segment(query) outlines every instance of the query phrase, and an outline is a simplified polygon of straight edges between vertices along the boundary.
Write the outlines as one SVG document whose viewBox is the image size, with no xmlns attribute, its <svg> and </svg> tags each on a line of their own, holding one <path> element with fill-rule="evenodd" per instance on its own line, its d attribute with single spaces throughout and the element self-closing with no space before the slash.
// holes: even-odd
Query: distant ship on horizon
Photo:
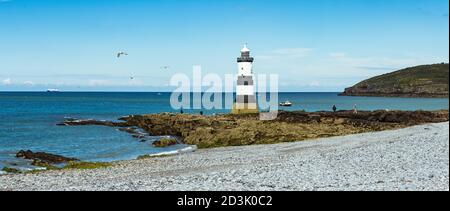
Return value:
<svg viewBox="0 0 450 211">
<path fill-rule="evenodd" d="M 57 89 L 47 89 L 46 93 L 47 92 L 61 92 Z"/>
</svg>

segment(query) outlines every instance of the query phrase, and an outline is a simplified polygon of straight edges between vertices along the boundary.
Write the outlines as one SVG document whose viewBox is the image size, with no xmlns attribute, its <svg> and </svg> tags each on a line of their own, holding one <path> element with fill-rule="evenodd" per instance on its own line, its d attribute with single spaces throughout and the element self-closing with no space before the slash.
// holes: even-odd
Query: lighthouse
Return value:
<svg viewBox="0 0 450 211">
<path fill-rule="evenodd" d="M 246 44 L 241 51 L 241 56 L 237 59 L 238 65 L 238 74 L 236 92 L 236 99 L 233 107 L 232 114 L 251 113 L 258 113 L 258 108 L 256 100 L 255 91 L 255 86 L 253 72 L 252 68 L 254 59 L 250 55 L 250 51 Z"/>
</svg>

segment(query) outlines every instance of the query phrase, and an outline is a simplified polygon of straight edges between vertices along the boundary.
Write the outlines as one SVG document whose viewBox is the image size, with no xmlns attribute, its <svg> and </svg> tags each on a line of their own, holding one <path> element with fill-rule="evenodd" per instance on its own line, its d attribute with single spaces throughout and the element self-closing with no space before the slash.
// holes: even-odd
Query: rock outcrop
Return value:
<svg viewBox="0 0 450 211">
<path fill-rule="evenodd" d="M 352 111 L 324 112 L 280 112 L 275 120 L 269 121 L 262 121 L 257 114 L 226 115 L 208 116 L 181 114 L 172 114 L 168 113 L 144 115 L 137 115 L 121 118 L 122 122 L 118 123 L 103 121 L 85 120 L 87 121 L 77 120 L 75 124 L 71 122 L 65 122 L 59 125 L 87 125 L 91 124 L 118 127 L 132 134 L 134 130 L 129 129 L 137 126 L 153 136 L 166 136 L 179 137 L 185 144 L 196 145 L 200 148 L 206 148 L 228 146 L 235 146 L 299 141 L 310 139 L 338 136 L 360 133 L 402 128 L 418 124 L 444 122 L 449 121 L 448 110 L 436 111 L 379 111 L 360 111 L 356 114 Z M 156 146 L 168 146 L 177 142 L 173 141 L 168 143 L 156 142 Z"/>
<path fill-rule="evenodd" d="M 146 115 L 138 115 L 121 118 L 122 122 L 119 127 L 138 127 L 154 136 L 171 136 L 180 137 L 185 144 L 196 145 L 200 148 L 206 148 L 228 146 L 235 146 L 299 141 L 311 139 L 360 133 L 402 128 L 409 126 L 427 123 L 445 122 L 449 120 L 448 110 L 440 111 L 360 111 L 356 114 L 351 111 L 327 112 L 280 112 L 275 120 L 262 122 L 257 114 L 228 115 L 206 116 L 182 114 L 171 114 L 167 113 Z M 99 124 L 93 120 L 85 123 L 79 122 L 75 125 L 85 125 L 89 123 Z M 111 123 L 101 122 L 104 126 L 118 125 Z"/>
<path fill-rule="evenodd" d="M 164 138 L 153 142 L 152 146 L 153 145 L 155 147 L 161 148 L 175 145 L 179 142 L 176 139 L 172 138 Z"/>
<path fill-rule="evenodd" d="M 107 126 L 114 127 L 126 127 L 128 126 L 126 122 L 116 122 L 103 120 L 85 119 L 72 119 L 62 122 L 57 124 L 57 125 L 62 126 L 70 126 L 68 125 L 74 126 L 93 125 Z M 130 131 L 132 130 L 131 128 Z"/>
<path fill-rule="evenodd" d="M 33 161 L 32 165 L 39 166 L 44 165 L 59 164 L 71 162 L 80 160 L 73 158 L 69 158 L 58 155 L 51 154 L 43 152 L 33 152 L 29 150 L 26 151 L 22 150 L 16 154 L 16 158 L 21 158 L 29 160 L 33 160 Z"/>
</svg>

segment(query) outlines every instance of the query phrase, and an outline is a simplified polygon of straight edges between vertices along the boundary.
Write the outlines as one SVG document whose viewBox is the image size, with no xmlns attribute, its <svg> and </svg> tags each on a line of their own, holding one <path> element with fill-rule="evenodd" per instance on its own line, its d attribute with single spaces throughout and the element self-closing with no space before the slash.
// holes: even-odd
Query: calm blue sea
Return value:
<svg viewBox="0 0 450 211">
<path fill-rule="evenodd" d="M 165 112 L 178 112 L 171 109 L 169 101 L 171 93 L 79 93 L 63 92 L 59 93 L 31 92 L 0 92 L 0 169 L 6 166 L 26 166 L 27 162 L 14 158 L 15 153 L 20 150 L 42 151 L 81 159 L 87 161 L 111 161 L 133 159 L 140 155 L 158 153 L 164 151 L 172 151 L 186 146 L 175 146 L 163 149 L 152 148 L 151 142 L 141 143 L 128 134 L 109 127 L 95 126 L 65 127 L 55 125 L 67 118 L 89 118 L 111 120 L 115 120 L 122 116 L 133 114 L 141 114 Z M 364 97 L 341 97 L 334 93 L 279 93 L 279 101 L 289 100 L 295 104 L 288 110 L 304 110 L 308 111 L 329 110 L 335 103 L 339 109 L 351 109 L 355 103 L 360 110 L 375 110 L 380 109 L 403 110 L 426 110 L 449 109 L 449 99 L 382 98 Z M 230 112 L 226 110 L 217 110 L 215 111 L 205 111 L 206 114 Z M 184 110 L 187 112 L 198 113 L 199 111 Z"/>
</svg>

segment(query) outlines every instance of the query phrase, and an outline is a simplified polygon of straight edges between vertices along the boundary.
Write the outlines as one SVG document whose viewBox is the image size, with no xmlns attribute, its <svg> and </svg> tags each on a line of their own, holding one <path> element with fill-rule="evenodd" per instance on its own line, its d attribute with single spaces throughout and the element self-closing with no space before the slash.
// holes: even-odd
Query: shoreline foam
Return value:
<svg viewBox="0 0 450 211">
<path fill-rule="evenodd" d="M 139 159 L 139 157 L 146 157 L 150 158 L 155 157 L 170 156 L 179 155 L 181 154 L 194 152 L 199 149 L 198 148 L 198 147 L 194 145 L 192 145 L 181 149 L 170 151 L 158 153 L 146 155 L 139 156 L 137 159 Z"/>
</svg>

